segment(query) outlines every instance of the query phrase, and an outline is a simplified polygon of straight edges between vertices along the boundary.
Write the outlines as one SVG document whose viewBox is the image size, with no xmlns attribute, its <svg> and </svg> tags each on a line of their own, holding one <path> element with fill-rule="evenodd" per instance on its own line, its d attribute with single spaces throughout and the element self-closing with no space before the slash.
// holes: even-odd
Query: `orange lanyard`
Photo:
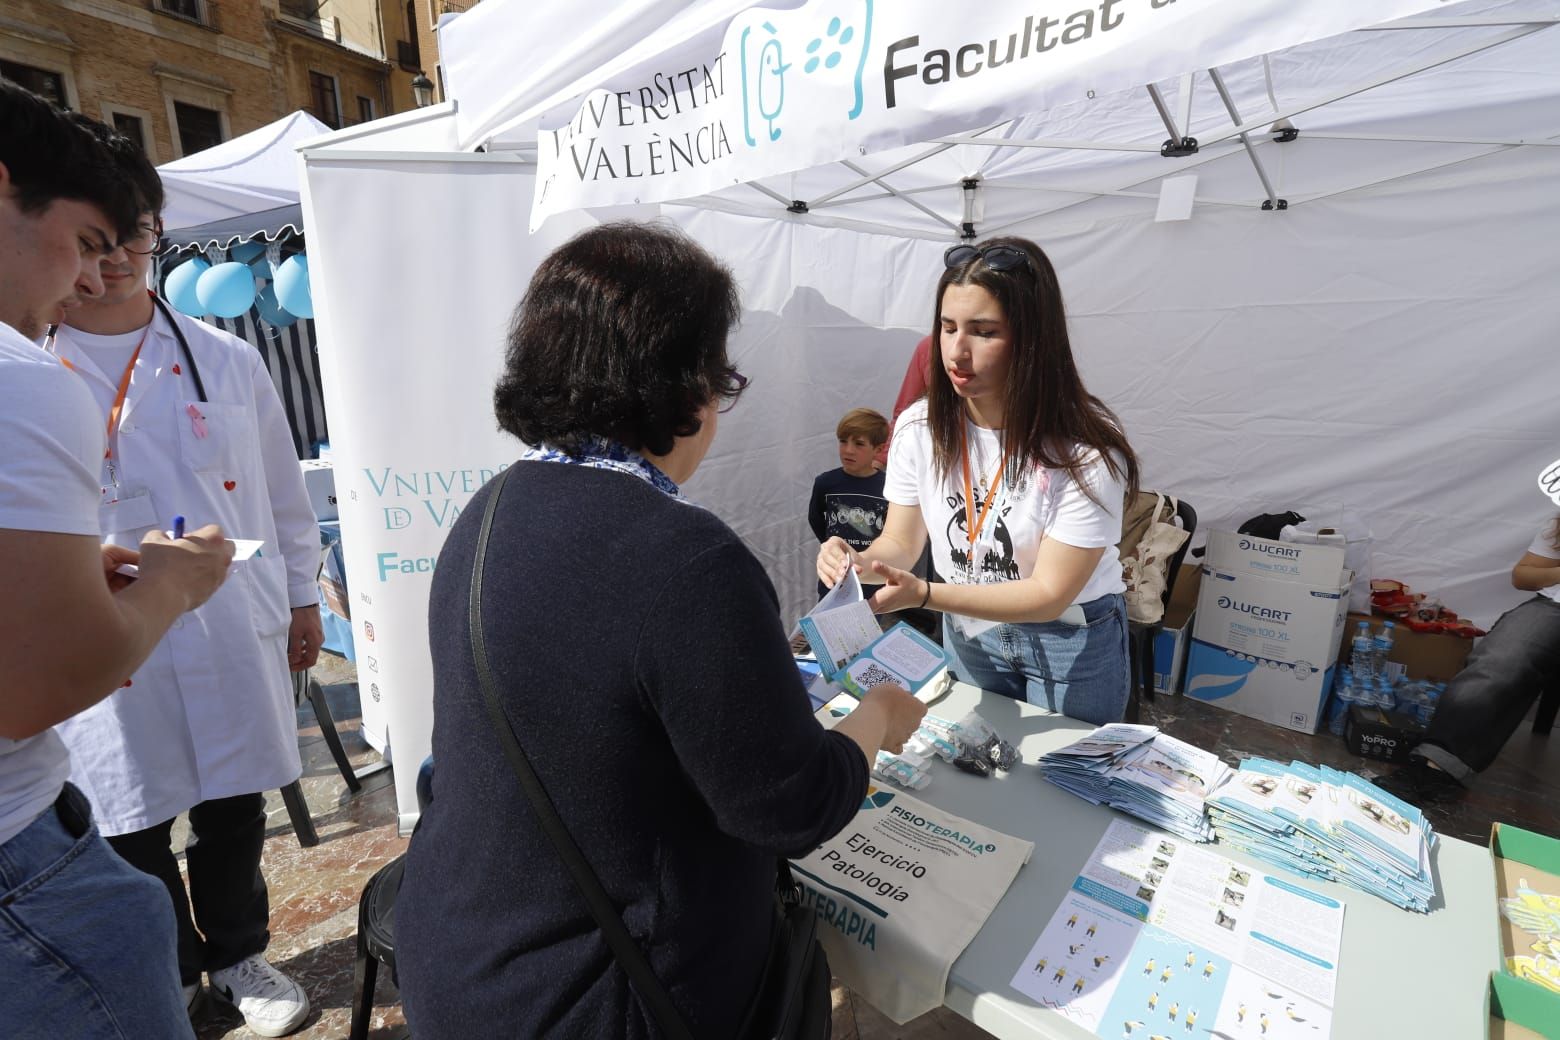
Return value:
<svg viewBox="0 0 1560 1040">
<path fill-rule="evenodd" d="M 145 342 L 150 326 L 148 326 L 130 359 L 119 382 L 117 392 L 108 416 L 106 436 L 108 445 L 105 458 L 112 460 L 114 439 L 120 423 L 121 415 L 126 399 L 134 368 Z"/>
<path fill-rule="evenodd" d="M 973 490 L 966 434 L 961 421 L 960 431 L 965 495 L 966 527 L 973 565 L 973 553 L 979 534 L 992 507 L 1005 465 L 1005 455 L 1001 460 L 992 478 L 986 497 L 978 515 L 974 515 Z"/>
</svg>

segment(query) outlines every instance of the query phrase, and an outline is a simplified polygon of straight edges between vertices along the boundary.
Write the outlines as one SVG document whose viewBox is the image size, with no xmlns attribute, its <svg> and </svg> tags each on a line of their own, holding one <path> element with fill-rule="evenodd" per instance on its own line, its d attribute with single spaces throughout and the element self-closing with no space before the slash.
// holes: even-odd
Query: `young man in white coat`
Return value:
<svg viewBox="0 0 1560 1040">
<path fill-rule="evenodd" d="M 0 80 L 0 575 L 0 850 L 0 1032 L 10 1040 L 126 1040 L 137 1037 L 193 1037 L 180 993 L 175 955 L 175 922 L 161 885 L 124 863 L 101 838 L 83 795 L 67 780 L 71 762 L 52 726 L 108 697 L 147 656 L 177 618 L 206 600 L 224 580 L 232 552 L 215 526 L 174 541 L 155 531 L 135 549 L 102 547 L 98 534 L 99 465 L 104 449 L 103 421 L 81 382 L 34 342 L 73 302 L 103 292 L 98 265 L 134 227 L 141 203 L 98 141 L 37 95 Z M 133 562 L 141 568 L 135 581 L 117 569 Z"/>
<path fill-rule="evenodd" d="M 164 881 L 178 919 L 180 973 L 188 1002 L 194 1004 L 204 970 L 214 996 L 237 1007 L 253 1032 L 282 1037 L 300 1026 L 310 1007 L 303 989 L 265 961 L 270 905 L 260 866 L 265 827 L 264 793 L 297 780 L 301 770 L 290 672 L 313 665 L 322 639 L 315 580 L 320 557 L 319 535 L 282 406 L 261 355 L 243 340 L 177 312 L 149 293 L 146 279 L 160 235 L 161 184 L 140 150 L 118 135 L 105 140 L 148 203 L 133 240 L 101 262 L 102 295 L 70 311 L 52 346 L 88 387 L 106 420 L 108 448 L 102 471 L 101 535 L 114 544 L 135 544 L 144 532 L 178 513 L 194 524 L 220 522 L 233 538 L 263 541 L 259 554 L 235 564 L 232 581 L 206 605 L 177 625 L 118 693 L 59 728 L 73 758 L 72 780 L 86 792 L 110 843 L 130 864 Z M 187 810 L 193 839 L 187 846 L 188 895 L 171 846 L 172 821 Z"/>
</svg>

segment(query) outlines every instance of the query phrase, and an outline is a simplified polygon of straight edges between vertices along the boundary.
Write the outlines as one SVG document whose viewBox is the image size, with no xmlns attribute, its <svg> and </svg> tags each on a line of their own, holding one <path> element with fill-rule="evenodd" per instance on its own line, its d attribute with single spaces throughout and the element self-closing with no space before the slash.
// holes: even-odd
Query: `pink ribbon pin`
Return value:
<svg viewBox="0 0 1560 1040">
<path fill-rule="evenodd" d="M 208 430 L 205 417 L 193 403 L 187 406 L 187 412 L 192 421 L 193 432 L 197 438 L 204 438 L 208 436 Z"/>
</svg>

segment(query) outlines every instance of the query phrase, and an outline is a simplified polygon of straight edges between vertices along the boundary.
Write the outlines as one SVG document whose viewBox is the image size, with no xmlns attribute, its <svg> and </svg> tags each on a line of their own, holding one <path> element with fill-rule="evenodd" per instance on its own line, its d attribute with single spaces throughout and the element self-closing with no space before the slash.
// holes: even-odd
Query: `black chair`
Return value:
<svg viewBox="0 0 1560 1040">
<path fill-rule="evenodd" d="M 1126 708 L 1125 721 L 1135 724 L 1140 720 L 1141 700 L 1153 700 L 1154 664 L 1154 643 L 1163 623 L 1145 624 L 1129 623 L 1129 648 L 1133 689 Z M 1187 540 L 1169 561 L 1162 601 L 1167 610 L 1179 571 L 1182 566 L 1196 529 L 1197 513 L 1185 500 L 1179 500 L 1176 514 L 1182 528 L 1188 535 Z"/>
<path fill-rule="evenodd" d="M 328 748 L 351 793 L 355 795 L 361 791 L 362 784 L 345 751 L 321 685 L 305 670 L 292 674 L 296 705 L 306 696 L 311 704 Z M 280 789 L 284 804 L 300 845 L 306 848 L 314 847 L 320 842 L 303 794 L 300 779 Z"/>
<path fill-rule="evenodd" d="M 404 873 L 405 859 L 404 852 L 375 873 L 367 883 L 360 897 L 354 975 L 354 990 L 349 1040 L 366 1040 L 372 1008 L 378 970 L 381 963 L 389 968 L 393 982 L 397 982 L 395 958 L 394 909 Z M 425 813 L 432 799 L 433 759 L 430 755 L 419 769 L 416 788 L 419 811 Z"/>
</svg>

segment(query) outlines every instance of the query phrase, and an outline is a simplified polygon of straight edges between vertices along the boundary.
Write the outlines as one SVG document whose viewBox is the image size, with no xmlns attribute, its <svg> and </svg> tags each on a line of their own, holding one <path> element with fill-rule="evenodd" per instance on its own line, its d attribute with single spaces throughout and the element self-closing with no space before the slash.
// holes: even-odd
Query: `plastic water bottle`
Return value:
<svg viewBox="0 0 1560 1040">
<path fill-rule="evenodd" d="M 1421 680 L 1410 680 L 1400 685 L 1395 692 L 1397 701 L 1396 710 L 1413 717 L 1417 720 L 1421 713 L 1425 698 L 1425 691 L 1426 683 Z"/>
<path fill-rule="evenodd" d="M 1377 675 L 1374 681 L 1375 705 L 1383 711 L 1391 711 L 1395 709 L 1397 702 L 1397 697 L 1391 681 L 1383 675 Z"/>
<path fill-rule="evenodd" d="M 1349 672 L 1356 685 L 1362 685 L 1374 675 L 1373 667 L 1374 661 L 1374 644 L 1368 621 L 1359 621 L 1356 632 L 1351 642 L 1351 658 Z"/>
<path fill-rule="evenodd" d="M 1328 707 L 1327 722 L 1329 731 L 1335 735 L 1343 736 L 1349 706 L 1355 702 L 1356 696 L 1351 672 L 1344 670 L 1337 677 Z"/>
<path fill-rule="evenodd" d="M 1384 621 L 1381 628 L 1374 636 L 1372 640 L 1372 672 L 1375 676 L 1384 678 L 1387 673 L 1386 669 L 1388 658 L 1394 642 L 1394 632 L 1395 624 L 1391 621 Z"/>
<path fill-rule="evenodd" d="M 1446 682 L 1431 682 L 1426 685 L 1419 718 L 1422 725 L 1428 727 L 1437 709 L 1439 701 L 1446 689 Z"/>
</svg>

